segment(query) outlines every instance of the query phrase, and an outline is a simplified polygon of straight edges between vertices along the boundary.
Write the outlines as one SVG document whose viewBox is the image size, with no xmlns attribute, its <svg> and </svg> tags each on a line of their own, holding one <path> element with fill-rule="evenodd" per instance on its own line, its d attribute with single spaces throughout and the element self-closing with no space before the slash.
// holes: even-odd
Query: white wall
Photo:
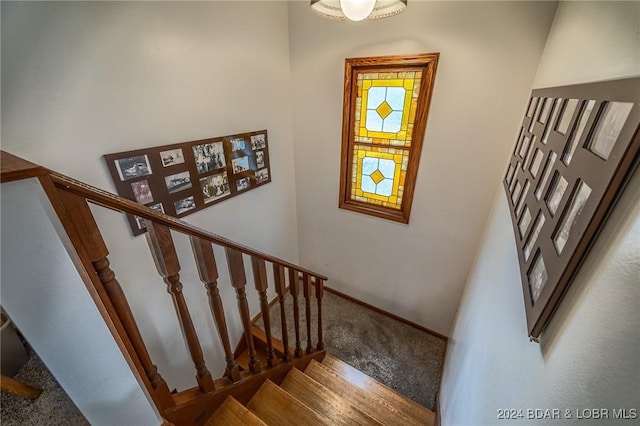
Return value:
<svg viewBox="0 0 640 426">
<path fill-rule="evenodd" d="M 640 191 L 640 173 L 636 173 L 584 263 L 538 344 L 528 341 L 523 298 L 515 243 L 507 203 L 502 186 L 498 185 L 493 209 L 461 303 L 446 359 L 440 399 L 443 425 L 546 424 L 576 424 L 576 409 L 638 409 L 640 402 L 640 313 Z M 631 73 L 640 76 L 640 64 L 637 59 L 640 3 L 622 3 L 564 2 L 559 5 L 535 82 L 538 87 L 626 77 Z M 561 420 L 527 420 L 527 409 L 561 409 Z M 523 409 L 524 419 L 498 421 L 497 409 Z M 630 424 L 634 421 L 592 420 L 592 424 Z M 574 61 L 580 62 L 590 57 L 590 71 L 581 71 Z M 635 43 L 617 43 L 634 33 Z M 626 48 L 614 54 L 608 52 L 614 45 Z M 563 418 L 568 408 L 575 419 Z M 576 57 L 575 52 L 582 52 L 583 58 Z"/>
<path fill-rule="evenodd" d="M 325 272 L 329 277 L 328 285 L 374 305 L 442 333 L 450 332 L 463 287 L 478 245 L 504 161 L 511 147 L 552 19 L 556 4 L 548 2 L 424 2 L 411 1 L 406 12 L 390 19 L 357 23 L 331 21 L 317 17 L 304 2 L 293 2 L 289 7 L 295 150 L 300 256 L 303 265 Z M 410 225 L 405 225 L 338 209 L 344 64 L 345 58 L 422 52 L 441 52 L 414 197 Z"/>
<path fill-rule="evenodd" d="M 102 158 L 103 154 L 262 129 L 269 131 L 272 183 L 184 218 L 188 222 L 295 263 L 298 259 L 298 237 L 295 200 L 287 6 L 284 2 L 80 2 L 57 3 L 2 2 L 2 149 L 93 185 L 116 192 Z M 195 372 L 185 347 L 167 288 L 157 274 L 144 237 L 132 238 L 123 215 L 95 208 L 110 250 L 112 265 L 128 297 L 154 361 L 172 389 L 195 386 Z M 204 286 L 199 282 L 187 239 L 179 239 L 184 291 L 212 373 L 219 377 L 223 371 L 223 354 L 210 314 Z M 229 285 L 222 252 L 218 251 L 221 293 L 225 301 L 234 345 L 242 329 L 237 318 L 235 297 Z M 250 296 L 255 313 L 258 298 Z"/>
<path fill-rule="evenodd" d="M 21 332 L 83 414 L 92 425 L 157 425 L 161 422 L 125 360 L 65 249 L 71 246 L 37 179 L 2 184 L 2 228 L 1 255 L 2 287 L 1 304 Z"/>
</svg>

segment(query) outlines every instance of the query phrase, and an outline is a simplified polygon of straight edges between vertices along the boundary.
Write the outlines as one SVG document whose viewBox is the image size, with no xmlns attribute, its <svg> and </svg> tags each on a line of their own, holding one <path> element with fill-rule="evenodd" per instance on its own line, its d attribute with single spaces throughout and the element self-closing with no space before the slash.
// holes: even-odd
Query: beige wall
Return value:
<svg viewBox="0 0 640 426">
<path fill-rule="evenodd" d="M 297 262 L 298 248 L 291 113 L 287 5 L 283 2 L 76 2 L 60 3 L 2 2 L 2 149 L 109 191 L 116 192 L 101 156 L 110 153 L 267 128 L 269 134 L 272 183 L 187 217 L 186 221 L 285 259 Z M 196 385 L 193 364 L 187 354 L 166 286 L 157 274 L 144 237 L 131 238 L 126 220 L 119 214 L 95 208 L 110 249 L 112 266 L 124 287 L 153 358 L 173 390 Z M 212 320 L 204 288 L 197 276 L 188 241 L 179 237 L 176 242 L 181 257 L 184 291 L 209 363 L 216 377 L 223 373 L 223 355 Z M 233 343 L 239 338 L 240 324 L 236 319 L 235 297 L 229 285 L 226 265 L 220 260 L 220 286 L 227 308 Z M 249 291 L 255 313 L 257 298 Z"/>
<path fill-rule="evenodd" d="M 296 181 L 301 263 L 328 274 L 330 286 L 444 334 L 450 332 L 463 287 L 478 245 L 484 224 L 530 89 L 556 5 L 544 2 L 410 2 L 407 12 L 387 20 L 353 23 L 319 19 L 304 2 L 294 2 L 289 5 Z M 419 52 L 441 52 L 409 226 L 338 209 L 344 58 L 353 57 L 413 53 Z"/>
<path fill-rule="evenodd" d="M 506 198 L 501 185 L 497 189 L 492 212 L 463 296 L 447 355 L 441 390 L 442 425 L 546 424 L 552 425 L 584 423 L 576 420 L 576 410 L 608 409 L 610 418 L 591 420 L 593 424 L 635 424 L 633 420 L 613 420 L 613 409 L 638 409 L 640 390 L 640 311 L 640 263 L 640 172 L 631 181 L 538 343 L 529 343 L 516 249 Z M 640 65 L 638 61 L 639 3 L 561 2 L 558 8 L 536 79 L 536 87 L 627 77 L 630 73 L 640 76 Z M 560 409 L 560 419 L 534 420 L 527 417 L 527 409 Z M 523 419 L 498 421 L 497 409 L 523 410 Z M 584 70 L 576 63 L 585 63 L 588 56 L 591 60 L 589 71 Z M 617 43 L 633 35 L 635 42 Z M 623 50 L 610 53 L 614 45 Z M 574 417 L 567 418 L 565 409 Z"/>
</svg>

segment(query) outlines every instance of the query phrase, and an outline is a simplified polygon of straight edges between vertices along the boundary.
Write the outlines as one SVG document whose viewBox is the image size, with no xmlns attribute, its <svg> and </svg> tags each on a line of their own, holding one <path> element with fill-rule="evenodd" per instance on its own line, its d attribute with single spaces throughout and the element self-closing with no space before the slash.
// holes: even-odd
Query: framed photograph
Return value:
<svg viewBox="0 0 640 426">
<path fill-rule="evenodd" d="M 245 139 L 241 137 L 230 138 L 231 148 L 232 146 L 232 152 L 239 151 L 244 151 L 246 148 Z"/>
<path fill-rule="evenodd" d="M 223 147 L 223 143 L 221 141 L 212 143 L 197 145 L 193 147 L 193 151 L 197 170 L 199 175 L 219 169 L 224 168 L 226 164 Z"/>
<path fill-rule="evenodd" d="M 182 149 L 174 149 L 160 152 L 160 155 L 163 167 L 167 167 L 184 163 L 185 161 Z"/>
<path fill-rule="evenodd" d="M 184 198 L 174 202 L 174 207 L 177 215 L 181 215 L 187 212 L 196 208 L 195 200 L 193 195 L 188 197 Z"/>
<path fill-rule="evenodd" d="M 256 183 L 262 183 L 268 180 L 269 178 L 269 170 L 265 168 L 266 169 L 261 169 L 256 171 L 255 175 L 256 179 Z"/>
<path fill-rule="evenodd" d="M 170 194 L 186 190 L 192 188 L 190 173 L 187 171 L 175 174 L 165 177 L 166 188 Z"/>
<path fill-rule="evenodd" d="M 223 173 L 206 177 L 200 179 L 201 190 L 205 203 L 209 203 L 221 198 L 231 195 L 230 189 L 227 177 L 227 171 L 223 172 Z"/>
<path fill-rule="evenodd" d="M 149 205 L 148 207 L 159 212 L 164 214 L 165 212 L 164 208 L 162 203 L 156 203 L 158 204 Z"/>
<path fill-rule="evenodd" d="M 266 141 L 265 134 L 257 134 L 251 136 L 251 146 L 252 150 L 264 149 L 266 146 Z"/>
<path fill-rule="evenodd" d="M 135 199 L 138 202 L 142 204 L 147 204 L 153 202 L 153 196 L 147 179 L 139 181 L 133 182 L 132 181 L 131 185 Z"/>
<path fill-rule="evenodd" d="M 115 160 L 115 164 L 120 180 L 123 181 L 134 179 L 152 174 L 152 171 L 147 154 L 125 158 Z"/>
<path fill-rule="evenodd" d="M 245 157 L 235 158 L 237 159 L 232 159 L 232 169 L 234 174 L 236 174 L 249 170 L 249 161 L 247 156 L 243 156 Z"/>
<path fill-rule="evenodd" d="M 240 194 L 244 195 L 270 181 L 269 143 L 267 129 L 244 133 L 210 138 L 109 154 L 103 156 L 118 193 L 124 197 L 145 205 L 161 213 L 182 218 Z M 133 236 L 146 232 L 145 220 L 132 214 L 127 217 Z"/>
<path fill-rule="evenodd" d="M 238 192 L 243 191 L 249 188 L 250 186 L 250 181 L 248 177 L 247 177 L 239 179 L 236 183 L 236 189 Z"/>
<path fill-rule="evenodd" d="M 257 168 L 260 169 L 265 167 L 264 155 L 264 151 L 258 151 L 254 154 L 256 155 L 256 160 Z"/>
<path fill-rule="evenodd" d="M 562 299 L 625 185 L 638 163 L 640 146 L 640 77 L 602 82 L 533 90 L 503 182 L 511 217 L 518 254 L 528 331 L 531 339 L 536 340 L 544 330 Z"/>
</svg>

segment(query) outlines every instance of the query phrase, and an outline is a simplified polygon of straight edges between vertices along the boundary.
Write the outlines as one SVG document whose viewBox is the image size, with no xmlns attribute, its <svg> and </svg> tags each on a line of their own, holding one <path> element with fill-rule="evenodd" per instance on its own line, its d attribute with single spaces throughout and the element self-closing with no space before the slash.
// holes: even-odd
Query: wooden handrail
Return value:
<svg viewBox="0 0 640 426">
<path fill-rule="evenodd" d="M 49 171 L 52 180 L 57 187 L 83 196 L 91 202 L 118 212 L 136 215 L 153 221 L 190 236 L 198 237 L 218 245 L 235 250 L 250 256 L 254 256 L 299 272 L 306 273 L 321 280 L 325 281 L 329 278 L 284 260 L 253 249 L 185 222 L 160 213 L 143 205 L 81 182 L 53 171 Z"/>
</svg>

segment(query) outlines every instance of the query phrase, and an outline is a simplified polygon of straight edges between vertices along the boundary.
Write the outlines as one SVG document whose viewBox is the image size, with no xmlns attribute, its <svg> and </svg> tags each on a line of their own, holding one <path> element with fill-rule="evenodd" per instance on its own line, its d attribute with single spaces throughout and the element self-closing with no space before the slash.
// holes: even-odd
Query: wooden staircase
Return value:
<svg viewBox="0 0 640 426">
<path fill-rule="evenodd" d="M 292 426 L 307 425 L 435 425 L 435 416 L 433 412 L 401 395 L 331 355 L 327 354 L 321 362 L 312 360 L 304 370 L 293 368 L 279 385 L 270 380 L 266 381 L 245 406 L 232 397 L 228 397 L 205 425 L 210 426 L 256 425 Z"/>
<path fill-rule="evenodd" d="M 322 305 L 325 276 L 300 266 L 234 242 L 142 205 L 80 182 L 0 150 L 0 183 L 29 178 L 38 178 L 75 252 L 77 268 L 114 338 L 140 383 L 146 390 L 166 425 L 182 426 L 267 424 L 272 425 L 358 424 L 367 425 L 434 425 L 434 413 L 397 393 L 330 355 L 326 354 L 322 326 Z M 196 387 L 173 393 L 153 362 L 123 289 L 110 265 L 109 250 L 89 204 L 96 208 L 104 208 L 143 218 L 150 255 L 172 301 L 195 372 Z M 203 350 L 182 290 L 180 256 L 193 256 L 199 277 L 205 290 L 226 363 L 223 377 L 214 378 L 205 364 Z M 275 290 L 280 309 L 282 340 L 272 336 L 267 295 L 269 287 Z M 258 296 L 264 331 L 252 325 L 247 295 L 251 282 Z M 242 324 L 243 337 L 233 353 L 226 319 L 233 318 Z M 218 285 L 230 286 L 235 290 L 237 307 L 223 306 Z M 179 251 L 174 243 L 173 234 L 189 237 L 192 252 Z M 227 265 L 229 278 L 219 283 L 218 264 Z M 247 279 L 245 262 L 250 263 L 253 279 Z M 213 246 L 224 249 L 224 256 L 214 255 Z M 314 319 L 317 327 L 312 331 L 312 304 L 316 306 Z M 287 330 L 287 317 L 293 318 L 293 330 Z M 291 311 L 285 308 L 285 300 L 290 298 L 293 303 Z M 305 331 L 301 326 L 303 314 Z"/>
</svg>

